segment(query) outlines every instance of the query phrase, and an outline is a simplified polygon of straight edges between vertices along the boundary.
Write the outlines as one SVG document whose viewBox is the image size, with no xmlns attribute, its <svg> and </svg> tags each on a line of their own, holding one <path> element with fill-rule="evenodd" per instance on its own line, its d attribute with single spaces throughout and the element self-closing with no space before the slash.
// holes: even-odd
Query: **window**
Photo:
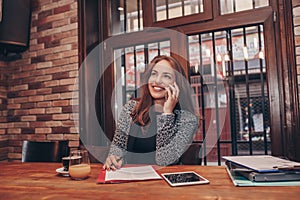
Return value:
<svg viewBox="0 0 300 200">
<path fill-rule="evenodd" d="M 264 59 L 264 53 L 263 26 L 258 26 L 253 26 L 201 34 L 194 34 L 189 36 L 189 57 L 191 76 L 191 83 L 197 97 L 200 107 L 199 109 L 202 114 L 202 126 L 197 133 L 195 138 L 195 142 L 204 143 L 203 148 L 203 153 L 211 151 L 208 155 L 203 155 L 205 158 L 205 162 L 215 162 L 221 158 L 217 156 L 224 156 L 233 152 L 240 155 L 255 154 L 270 154 L 270 123 L 269 118 L 268 95 L 266 80 L 266 67 Z M 219 144 L 211 149 L 205 145 L 206 142 L 205 137 L 212 138 Z M 215 153 L 220 150 L 219 154 Z"/>
<path fill-rule="evenodd" d="M 156 0 L 154 1 L 155 9 L 155 21 L 167 20 L 173 18 L 185 16 L 193 14 L 203 13 L 204 12 L 203 7 L 203 0 Z"/>
<path fill-rule="evenodd" d="M 181 24 L 185 24 L 187 22 L 204 21 L 212 18 L 212 4 L 211 0 L 151 0 L 147 1 L 137 0 L 119 0 L 115 1 L 110 1 L 110 7 L 109 18 L 111 22 L 110 25 L 110 35 L 115 35 L 132 32 L 143 30 L 144 27 L 156 26 L 161 27 L 167 27 Z"/>
<path fill-rule="evenodd" d="M 143 29 L 142 6 L 142 0 L 118 0 L 116 1 L 111 1 L 111 16 L 112 20 L 111 29 L 112 35 L 115 35 L 123 33 L 127 33 L 141 30 Z"/>
<path fill-rule="evenodd" d="M 267 6 L 269 5 L 269 0 L 219 0 L 220 4 L 220 9 L 221 15 L 226 14 L 238 12 L 246 10 L 256 9 L 257 8 Z"/>
</svg>

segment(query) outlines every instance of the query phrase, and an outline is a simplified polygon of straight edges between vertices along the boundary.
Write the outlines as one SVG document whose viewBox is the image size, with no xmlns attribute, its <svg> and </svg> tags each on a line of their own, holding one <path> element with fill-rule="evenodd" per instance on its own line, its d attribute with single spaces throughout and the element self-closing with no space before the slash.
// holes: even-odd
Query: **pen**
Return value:
<svg viewBox="0 0 300 200">
<path fill-rule="evenodd" d="M 121 157 L 117 159 L 116 160 L 117 164 L 121 159 L 122 161 L 122 157 Z M 115 166 L 116 167 L 112 162 L 111 166 Z"/>
</svg>

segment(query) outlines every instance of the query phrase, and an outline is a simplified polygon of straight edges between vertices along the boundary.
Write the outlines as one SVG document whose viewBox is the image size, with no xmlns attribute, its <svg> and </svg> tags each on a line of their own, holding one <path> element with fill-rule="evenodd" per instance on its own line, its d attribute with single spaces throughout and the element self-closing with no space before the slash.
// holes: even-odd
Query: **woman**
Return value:
<svg viewBox="0 0 300 200">
<path fill-rule="evenodd" d="M 116 132 L 113 139 L 108 156 L 103 166 L 104 169 L 113 170 L 120 167 L 125 163 L 140 163 L 147 164 L 168 165 L 177 163 L 180 157 L 188 147 L 198 126 L 198 119 L 196 115 L 196 108 L 191 98 L 191 90 L 183 69 L 179 63 L 174 58 L 167 56 L 156 56 L 150 63 L 143 75 L 146 82 L 141 85 L 142 93 L 141 98 L 132 100 L 125 104 L 121 112 L 117 125 Z"/>
</svg>

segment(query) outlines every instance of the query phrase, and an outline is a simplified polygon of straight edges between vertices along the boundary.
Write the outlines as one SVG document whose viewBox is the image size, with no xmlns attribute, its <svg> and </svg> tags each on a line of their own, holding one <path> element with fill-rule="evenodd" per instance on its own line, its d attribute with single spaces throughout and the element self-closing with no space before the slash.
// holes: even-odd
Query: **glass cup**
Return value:
<svg viewBox="0 0 300 200">
<path fill-rule="evenodd" d="M 89 175 L 91 170 L 90 166 L 90 162 L 88 152 L 87 150 L 73 150 L 75 151 L 71 151 L 70 155 L 69 168 L 69 174 L 72 179 L 77 180 L 82 180 L 88 178 Z"/>
<path fill-rule="evenodd" d="M 68 173 L 69 169 L 70 156 L 66 156 L 68 157 L 63 157 L 62 159 L 63 171 L 67 171 Z"/>
</svg>

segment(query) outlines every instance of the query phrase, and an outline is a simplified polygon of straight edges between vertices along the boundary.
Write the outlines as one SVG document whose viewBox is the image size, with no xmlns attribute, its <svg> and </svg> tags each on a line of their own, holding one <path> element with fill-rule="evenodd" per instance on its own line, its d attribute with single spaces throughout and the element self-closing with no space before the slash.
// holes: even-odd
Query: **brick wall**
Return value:
<svg viewBox="0 0 300 200">
<path fill-rule="evenodd" d="M 78 25 L 77 0 L 33 0 L 33 7 L 31 29 L 30 48 L 26 52 L 22 53 L 22 58 L 15 61 L 9 62 L 9 71 L 5 70 L 7 75 L 8 83 L 7 92 L 3 85 L 0 85 L 0 101 L 5 102 L 0 108 L 0 141 L 2 135 L 8 138 L 8 161 L 21 160 L 21 151 L 22 141 L 26 139 L 37 140 L 70 140 L 69 147 L 79 147 L 79 137 L 75 122 L 78 120 L 78 88 L 76 83 L 78 75 Z M 5 150 L 1 150 L 1 140 L 0 143 L 0 157 Z M 7 95 L 7 106 L 5 99 L 5 95 Z M 3 117 L 7 112 L 7 117 Z"/>
<path fill-rule="evenodd" d="M 7 80 L 7 74 L 6 72 L 8 67 L 7 63 L 3 62 L 0 61 L 0 160 L 7 160 L 8 150 L 8 137 L 6 133 L 7 113 L 7 91 L 8 87 Z"/>
<path fill-rule="evenodd" d="M 295 46 L 296 58 L 297 71 L 298 89 L 300 92 L 300 0 L 292 0 L 293 7 L 294 25 L 295 42 Z M 300 102 L 299 103 L 300 105 Z"/>
</svg>

